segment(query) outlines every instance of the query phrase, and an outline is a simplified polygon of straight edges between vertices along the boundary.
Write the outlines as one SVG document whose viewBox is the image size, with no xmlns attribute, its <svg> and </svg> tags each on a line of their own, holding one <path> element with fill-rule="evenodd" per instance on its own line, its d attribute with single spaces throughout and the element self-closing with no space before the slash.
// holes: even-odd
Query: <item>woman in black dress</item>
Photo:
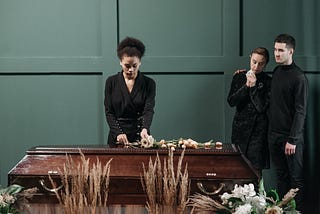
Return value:
<svg viewBox="0 0 320 214">
<path fill-rule="evenodd" d="M 267 140 L 268 126 L 267 109 L 269 104 L 269 100 L 271 81 L 271 77 L 266 74 L 263 71 L 269 60 L 269 54 L 267 48 L 260 47 L 253 50 L 250 56 L 250 70 L 247 72 L 238 72 L 234 75 L 228 97 L 228 102 L 231 107 L 236 107 L 236 111 L 234 116 L 232 130 L 232 143 L 238 145 L 241 151 L 244 155 L 251 163 L 253 167 L 257 170 L 261 176 L 262 169 L 269 168 L 269 153 Z"/>
<path fill-rule="evenodd" d="M 110 147 L 115 147 L 120 144 L 124 145 L 131 142 L 135 142 L 148 137 L 150 133 L 150 128 L 154 112 L 156 86 L 154 80 L 142 74 L 139 70 L 141 63 L 141 59 L 145 51 L 145 47 L 143 43 L 135 38 L 127 37 L 118 45 L 117 54 L 123 71 L 107 78 L 105 86 L 105 97 L 104 102 L 106 119 L 110 129 L 108 139 L 108 143 Z"/>
</svg>

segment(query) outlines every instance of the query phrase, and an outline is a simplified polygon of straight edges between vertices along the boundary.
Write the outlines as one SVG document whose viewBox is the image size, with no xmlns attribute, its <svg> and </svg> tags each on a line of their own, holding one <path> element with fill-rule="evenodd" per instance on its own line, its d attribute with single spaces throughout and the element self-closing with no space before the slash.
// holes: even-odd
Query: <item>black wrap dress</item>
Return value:
<svg viewBox="0 0 320 214">
<path fill-rule="evenodd" d="M 129 142 L 135 142 L 140 140 L 140 133 L 143 128 L 146 128 L 150 134 L 150 128 L 154 112 L 155 101 L 156 85 L 154 80 L 144 75 L 139 70 L 131 93 L 127 88 L 122 72 L 107 78 L 105 86 L 105 97 L 104 102 L 106 119 L 109 126 L 109 130 L 108 143 L 110 147 L 115 147 L 117 139 L 116 139 L 119 134 L 126 134 Z"/>
</svg>

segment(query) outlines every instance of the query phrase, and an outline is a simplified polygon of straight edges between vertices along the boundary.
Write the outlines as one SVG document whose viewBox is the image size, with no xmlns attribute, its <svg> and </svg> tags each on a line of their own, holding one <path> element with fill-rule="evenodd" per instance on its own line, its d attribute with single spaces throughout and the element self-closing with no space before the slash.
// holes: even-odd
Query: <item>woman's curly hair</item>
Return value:
<svg viewBox="0 0 320 214">
<path fill-rule="evenodd" d="M 145 47 L 143 43 L 139 40 L 135 38 L 129 37 L 127 37 L 121 41 L 118 46 L 117 51 L 118 58 L 121 60 L 122 59 L 124 55 L 126 55 L 130 57 L 135 56 L 139 58 L 140 60 L 143 56 L 145 51 Z"/>
</svg>

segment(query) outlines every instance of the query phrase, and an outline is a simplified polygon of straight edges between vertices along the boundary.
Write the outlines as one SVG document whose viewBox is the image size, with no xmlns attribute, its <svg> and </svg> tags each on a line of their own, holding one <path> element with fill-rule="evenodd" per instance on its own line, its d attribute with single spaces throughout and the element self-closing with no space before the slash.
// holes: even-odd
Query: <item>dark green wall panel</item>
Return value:
<svg viewBox="0 0 320 214">
<path fill-rule="evenodd" d="M 59 0 L 52 1 L 46 0 L 33 0 L 29 1 L 11 0 L 1 0 L 0 21 L 1 26 L 0 30 L 2 47 L 1 56 L 11 57 L 44 57 L 77 56 L 81 57 L 86 56 L 101 56 L 102 52 L 101 39 L 100 0 L 67 0 L 69 1 Z"/>
<path fill-rule="evenodd" d="M 30 0 L 26 1 L 14 0 L 2 0 L 0 3 L 0 57 L 1 71 L 16 72 L 14 71 L 27 72 L 40 72 L 53 71 L 72 72 L 83 71 L 87 72 L 98 71 L 102 71 L 106 63 L 112 59 L 110 49 L 114 50 L 116 43 L 117 22 L 116 9 L 116 2 L 104 0 L 70 0 L 66 1 L 60 0 L 55 1 L 43 0 Z"/>
<path fill-rule="evenodd" d="M 117 42 L 117 14 L 116 1 L 100 0 L 74 0 L 66 1 L 30 0 L 26 1 L 14 0 L 2 0 L 0 4 L 0 95 L 1 102 L 0 111 L 0 142 L 5 149 L 1 149 L 0 174 L 0 182 L 5 186 L 7 172 L 24 154 L 27 149 L 33 146 L 43 144 L 104 144 L 106 130 L 103 113 L 103 90 L 105 77 L 103 72 L 114 71 L 115 53 Z"/>
<path fill-rule="evenodd" d="M 21 75 L 19 76 L 0 76 L 0 87 L 1 107 L 0 116 L 1 120 L 0 125 L 0 142 L 3 147 L 0 151 L 1 163 L 1 183 L 6 182 L 6 172 L 17 163 L 18 160 L 23 157 L 26 150 L 31 147 L 39 145 L 86 144 L 103 144 L 103 125 L 104 118 L 102 117 L 103 105 L 101 97 L 103 96 L 101 91 L 102 85 L 101 75 L 83 76 L 65 75 L 61 76 L 51 75 Z"/>
<path fill-rule="evenodd" d="M 320 19 L 319 15 L 320 5 L 318 0 L 308 0 L 304 1 L 296 0 L 285 0 L 277 1 L 276 5 L 267 0 L 256 1 L 254 0 L 243 1 L 243 10 L 242 37 L 241 41 L 243 48 L 242 56 L 248 56 L 253 48 L 259 46 L 263 46 L 269 49 L 269 50 L 273 57 L 273 42 L 276 36 L 281 33 L 288 33 L 294 36 L 296 40 L 296 50 L 294 58 L 299 65 L 305 70 L 319 70 L 320 66 L 319 53 L 320 55 L 320 29 L 319 27 Z M 272 57 L 268 69 L 272 70 L 272 68 L 276 65 Z"/>
<path fill-rule="evenodd" d="M 222 69 L 230 68 L 226 60 L 227 56 L 233 56 L 238 53 L 238 11 L 236 2 L 227 0 L 224 1 L 220 0 L 215 1 L 209 0 L 203 0 L 200 2 L 196 0 L 182 0 L 172 1 L 168 0 L 160 1 L 139 0 L 135 1 L 125 0 L 119 0 L 119 37 L 122 39 L 127 36 L 132 36 L 137 37 L 144 41 L 147 47 L 146 56 L 144 60 L 145 68 L 154 72 L 167 72 L 173 71 L 177 72 L 218 71 L 223 71 Z"/>
<path fill-rule="evenodd" d="M 209 140 L 220 141 L 224 142 L 224 87 L 223 74 L 193 75 L 150 75 L 157 83 L 156 105 L 154 119 L 152 126 L 152 135 L 158 140 L 164 139 L 168 140 L 173 139 L 177 139 L 181 137 L 186 138 L 192 138 L 197 141 L 203 142 Z"/>
<path fill-rule="evenodd" d="M 139 0 L 135 1 L 125 0 L 120 1 L 120 16 L 119 20 L 120 32 L 121 37 L 134 33 L 138 37 L 146 38 L 146 42 L 150 41 L 148 55 L 153 56 L 221 56 L 223 53 L 223 43 L 221 43 L 223 35 L 223 0 L 214 1 L 210 0 L 205 0 L 200 3 L 194 0 L 178 0 L 174 1 L 166 0 L 161 1 Z"/>
</svg>

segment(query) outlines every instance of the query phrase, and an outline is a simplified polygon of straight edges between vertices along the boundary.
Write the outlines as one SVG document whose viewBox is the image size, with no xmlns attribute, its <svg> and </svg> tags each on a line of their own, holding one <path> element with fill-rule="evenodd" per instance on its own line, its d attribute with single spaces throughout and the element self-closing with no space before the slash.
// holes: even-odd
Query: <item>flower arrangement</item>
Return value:
<svg viewBox="0 0 320 214">
<path fill-rule="evenodd" d="M 259 186 L 259 193 L 256 193 L 254 186 L 252 183 L 241 186 L 236 184 L 233 190 L 229 193 L 225 192 L 220 197 L 220 201 L 215 200 L 207 196 L 199 194 L 192 196 L 190 204 L 193 208 L 193 211 L 198 212 L 207 211 L 216 213 L 221 214 L 284 214 L 296 214 L 301 213 L 295 209 L 296 207 L 294 198 L 298 189 L 291 189 L 280 201 L 278 193 L 274 190 L 270 190 L 269 192 L 265 192 L 263 185 L 263 180 L 261 180 Z"/>
<path fill-rule="evenodd" d="M 129 143 L 125 144 L 124 146 L 128 148 L 163 148 L 161 149 L 167 148 L 173 150 L 177 148 L 185 149 L 195 149 L 202 148 L 209 149 L 213 148 L 220 149 L 222 148 L 222 143 L 220 142 L 213 142 L 213 140 L 208 141 L 203 143 L 199 142 L 196 141 L 190 138 L 186 139 L 182 138 L 180 138 L 177 140 L 165 140 L 163 139 L 159 141 L 156 141 L 151 135 L 147 138 L 144 138 L 137 142 Z"/>
<path fill-rule="evenodd" d="M 13 184 L 5 188 L 1 188 L 0 191 L 0 212 L 1 214 L 5 214 L 9 213 L 16 214 L 20 213 L 19 210 L 24 208 L 27 207 L 28 198 L 29 200 L 37 190 L 37 188 L 24 189 L 21 185 Z"/>
<path fill-rule="evenodd" d="M 22 189 L 22 187 L 18 185 L 11 185 L 11 186 L 1 189 L 0 190 L 0 213 L 17 213 L 16 209 L 13 206 L 16 200 L 16 194 L 20 192 Z"/>
</svg>

